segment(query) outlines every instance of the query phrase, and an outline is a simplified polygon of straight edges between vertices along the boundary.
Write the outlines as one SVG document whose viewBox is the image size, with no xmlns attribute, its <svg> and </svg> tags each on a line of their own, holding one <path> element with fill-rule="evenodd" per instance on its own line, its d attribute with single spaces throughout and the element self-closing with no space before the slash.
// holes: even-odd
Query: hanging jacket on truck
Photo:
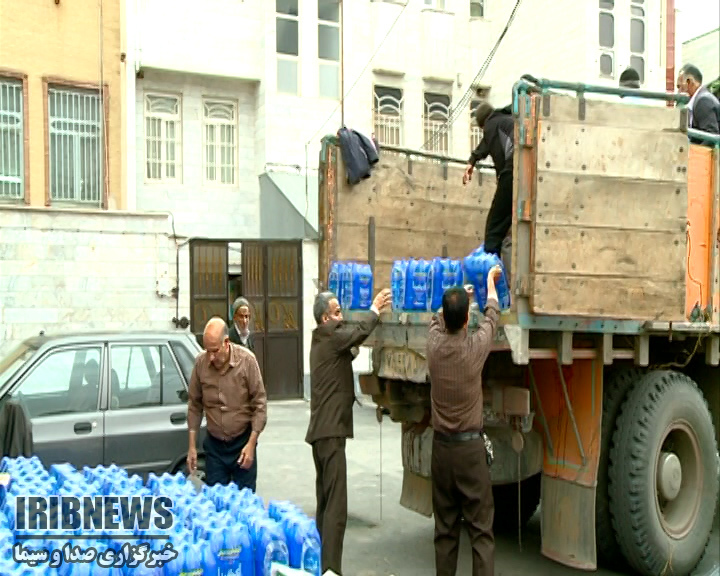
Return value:
<svg viewBox="0 0 720 576">
<path fill-rule="evenodd" d="M 380 160 L 375 146 L 371 140 L 359 132 L 343 127 L 338 132 L 338 137 L 343 159 L 345 165 L 348 182 L 352 185 L 359 183 L 363 179 L 369 178 L 371 173 L 371 168 Z"/>
<path fill-rule="evenodd" d="M 33 441 L 32 424 L 29 413 L 23 403 L 13 398 L 6 398 L 0 405 L 0 445 L 2 448 L 2 456 L 13 458 L 21 456 L 28 457 L 32 456 L 33 450 Z"/>
</svg>

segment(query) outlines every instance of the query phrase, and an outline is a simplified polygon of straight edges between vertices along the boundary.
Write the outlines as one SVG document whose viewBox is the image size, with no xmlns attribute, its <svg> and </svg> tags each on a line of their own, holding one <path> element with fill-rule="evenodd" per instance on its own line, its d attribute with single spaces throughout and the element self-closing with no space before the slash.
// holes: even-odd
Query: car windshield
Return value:
<svg viewBox="0 0 720 576">
<path fill-rule="evenodd" d="M 10 353 L 0 360 L 0 387 L 2 387 L 23 364 L 32 356 L 36 349 L 23 343 L 18 346 Z"/>
</svg>

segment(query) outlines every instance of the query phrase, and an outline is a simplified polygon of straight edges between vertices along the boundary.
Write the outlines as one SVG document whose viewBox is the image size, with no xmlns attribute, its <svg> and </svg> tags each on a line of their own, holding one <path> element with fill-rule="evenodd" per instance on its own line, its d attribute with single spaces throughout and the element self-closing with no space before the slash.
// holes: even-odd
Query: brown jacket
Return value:
<svg viewBox="0 0 720 576">
<path fill-rule="evenodd" d="M 488 299 L 484 318 L 473 335 L 465 329 L 453 334 L 446 332 L 441 310 L 431 321 L 427 346 L 427 361 L 431 384 L 431 407 L 432 427 L 436 432 L 449 435 L 462 432 L 477 432 L 483 429 L 483 405 L 482 372 L 486 360 L 493 346 L 500 313 L 497 301 L 493 299 Z"/>
<path fill-rule="evenodd" d="M 370 311 L 368 319 L 353 327 L 348 326 L 341 322 L 330 321 L 315 328 L 313 332 L 310 355 L 311 389 L 311 415 L 305 442 L 311 444 L 324 438 L 353 438 L 353 428 L 354 379 L 352 365 L 353 355 L 350 349 L 363 343 L 378 323 L 379 316 Z"/>
</svg>

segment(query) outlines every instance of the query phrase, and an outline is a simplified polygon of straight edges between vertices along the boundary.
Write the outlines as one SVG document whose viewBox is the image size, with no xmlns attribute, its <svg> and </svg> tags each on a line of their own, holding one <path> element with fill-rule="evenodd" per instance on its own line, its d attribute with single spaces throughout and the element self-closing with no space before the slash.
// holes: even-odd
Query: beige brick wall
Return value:
<svg viewBox="0 0 720 576">
<path fill-rule="evenodd" d="M 45 78 L 59 79 L 87 86 L 99 87 L 101 74 L 101 37 L 102 41 L 103 82 L 107 87 L 107 142 L 109 169 L 108 208 L 113 209 L 125 209 L 125 188 L 122 173 L 122 101 L 125 93 L 122 88 L 121 69 L 124 65 L 121 61 L 121 0 L 104 0 L 101 25 L 99 2 L 95 0 L 49 0 L 26 2 L 11 0 L 0 0 L 0 76 L 5 72 L 12 71 L 26 76 L 27 94 L 25 102 L 27 123 L 24 127 L 29 171 L 26 175 L 29 203 L 34 206 L 44 206 L 46 190 L 46 159 Z"/>
</svg>

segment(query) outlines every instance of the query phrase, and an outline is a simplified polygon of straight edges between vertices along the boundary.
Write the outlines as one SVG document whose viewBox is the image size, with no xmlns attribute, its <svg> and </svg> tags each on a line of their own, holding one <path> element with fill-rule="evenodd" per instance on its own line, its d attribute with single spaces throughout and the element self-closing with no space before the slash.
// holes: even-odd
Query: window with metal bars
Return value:
<svg viewBox="0 0 720 576">
<path fill-rule="evenodd" d="M 450 104 L 451 100 L 449 95 L 424 92 L 424 113 L 423 118 L 425 147 L 427 151 L 443 155 L 448 155 L 450 147 L 450 128 L 448 124 L 448 120 L 450 115 Z"/>
<path fill-rule="evenodd" d="M 50 197 L 53 202 L 73 202 L 100 205 L 102 200 L 104 167 L 103 116 L 103 108 L 99 91 L 49 87 L 48 93 L 49 155 L 49 171 Z"/>
<path fill-rule="evenodd" d="M 237 104 L 233 102 L 217 100 L 204 100 L 204 115 L 205 181 L 209 183 L 231 185 L 236 184 L 237 160 Z"/>
<path fill-rule="evenodd" d="M 181 173 L 181 102 L 179 96 L 162 94 L 145 94 L 145 140 L 146 162 L 146 179 L 155 181 L 172 180 L 179 180 Z"/>
<path fill-rule="evenodd" d="M 21 81 L 17 80 L 0 78 L 0 200 L 15 200 L 24 198 L 24 117 L 23 86 Z"/>
<path fill-rule="evenodd" d="M 615 27 L 613 9 L 614 11 L 614 0 L 599 0 L 599 39 L 600 53 L 599 60 L 600 76 L 610 78 L 614 77 L 614 55 Z"/>
<path fill-rule="evenodd" d="M 374 121 L 374 133 L 379 144 L 400 147 L 403 145 L 403 91 L 397 88 L 375 85 L 373 97 L 374 103 L 373 113 Z"/>
<path fill-rule="evenodd" d="M 645 55 L 646 33 L 644 0 L 632 0 L 631 9 L 630 32 L 630 66 L 637 71 L 640 79 L 640 83 L 643 84 L 645 77 Z"/>
</svg>

